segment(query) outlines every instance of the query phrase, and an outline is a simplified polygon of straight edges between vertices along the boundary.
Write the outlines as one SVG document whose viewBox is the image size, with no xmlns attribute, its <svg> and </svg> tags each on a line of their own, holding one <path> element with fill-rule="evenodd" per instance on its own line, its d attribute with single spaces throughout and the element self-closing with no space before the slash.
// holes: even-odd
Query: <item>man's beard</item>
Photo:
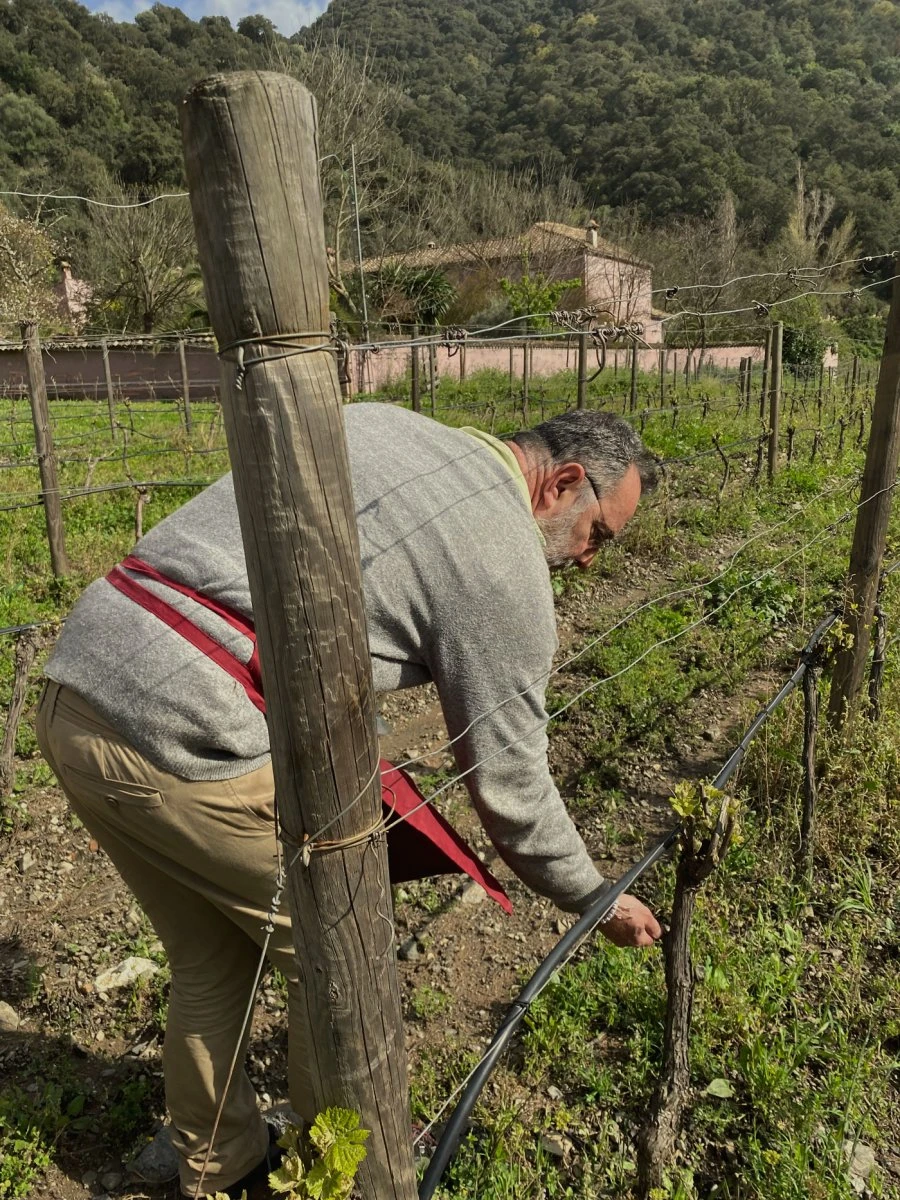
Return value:
<svg viewBox="0 0 900 1200">
<path fill-rule="evenodd" d="M 573 552 L 573 525 L 578 514 L 567 513 L 561 516 L 549 517 L 535 517 L 536 522 L 545 540 L 544 552 L 547 563 L 551 570 L 561 569 L 571 565 L 574 561 Z"/>
</svg>

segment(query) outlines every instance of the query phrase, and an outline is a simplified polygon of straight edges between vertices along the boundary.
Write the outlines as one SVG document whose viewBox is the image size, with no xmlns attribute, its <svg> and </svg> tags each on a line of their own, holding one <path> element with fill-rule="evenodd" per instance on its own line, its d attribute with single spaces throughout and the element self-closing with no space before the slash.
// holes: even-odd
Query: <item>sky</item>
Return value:
<svg viewBox="0 0 900 1200">
<path fill-rule="evenodd" d="M 226 15 L 235 26 L 242 17 L 251 13 L 261 13 L 271 21 L 283 35 L 290 36 L 316 18 L 327 7 L 327 0 L 267 0 L 262 4 L 253 0 L 185 0 L 179 4 L 176 0 L 162 0 L 180 9 L 193 19 L 211 15 Z M 107 13 L 117 21 L 131 21 L 138 12 L 149 9 L 155 0 L 87 0 L 87 6 L 93 11 Z"/>
</svg>

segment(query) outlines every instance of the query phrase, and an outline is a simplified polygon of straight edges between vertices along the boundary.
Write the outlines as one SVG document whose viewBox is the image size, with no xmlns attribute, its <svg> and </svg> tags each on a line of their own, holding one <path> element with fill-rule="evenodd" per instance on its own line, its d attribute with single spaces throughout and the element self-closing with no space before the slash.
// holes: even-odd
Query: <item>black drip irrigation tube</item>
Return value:
<svg viewBox="0 0 900 1200">
<path fill-rule="evenodd" d="M 534 1000 L 568 956 L 605 918 L 618 898 L 623 894 L 673 846 L 682 830 L 680 822 L 641 859 L 598 897 L 551 951 L 509 1008 L 481 1061 L 469 1080 L 439 1139 L 419 1188 L 418 1200 L 430 1200 L 455 1154 L 473 1108 L 497 1062 Z M 821 621 L 800 654 L 800 664 L 776 695 L 759 712 L 713 781 L 713 786 L 721 791 L 736 772 L 756 734 L 769 717 L 797 686 L 808 668 L 812 657 L 822 639 L 841 616 L 836 610 Z"/>
</svg>

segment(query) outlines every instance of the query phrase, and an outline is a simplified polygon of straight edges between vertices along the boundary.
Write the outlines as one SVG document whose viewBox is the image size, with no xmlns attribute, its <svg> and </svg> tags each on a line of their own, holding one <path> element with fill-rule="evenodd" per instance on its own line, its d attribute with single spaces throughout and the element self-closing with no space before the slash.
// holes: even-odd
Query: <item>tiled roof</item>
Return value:
<svg viewBox="0 0 900 1200">
<path fill-rule="evenodd" d="M 537 222 L 524 232 L 511 238 L 499 238 L 418 249 L 364 260 L 362 266 L 367 274 L 387 268 L 402 267 L 425 269 L 453 265 L 486 265 L 493 262 L 514 261 L 527 254 L 536 258 L 549 253 L 574 250 L 576 246 L 590 256 L 618 261 L 649 269 L 651 265 L 635 257 L 624 249 L 599 237 L 595 246 L 588 240 L 584 229 L 556 222 Z"/>
</svg>

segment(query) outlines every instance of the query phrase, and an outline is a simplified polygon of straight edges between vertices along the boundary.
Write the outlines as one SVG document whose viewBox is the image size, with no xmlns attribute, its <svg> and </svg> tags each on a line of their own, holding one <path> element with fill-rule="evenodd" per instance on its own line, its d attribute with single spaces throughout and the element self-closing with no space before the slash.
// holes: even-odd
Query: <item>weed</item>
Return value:
<svg viewBox="0 0 900 1200">
<path fill-rule="evenodd" d="M 450 998 L 444 993 L 431 987 L 428 983 L 417 986 L 410 998 L 410 1007 L 416 1016 L 421 1020 L 428 1020 L 446 1011 L 450 1004 Z"/>
</svg>

